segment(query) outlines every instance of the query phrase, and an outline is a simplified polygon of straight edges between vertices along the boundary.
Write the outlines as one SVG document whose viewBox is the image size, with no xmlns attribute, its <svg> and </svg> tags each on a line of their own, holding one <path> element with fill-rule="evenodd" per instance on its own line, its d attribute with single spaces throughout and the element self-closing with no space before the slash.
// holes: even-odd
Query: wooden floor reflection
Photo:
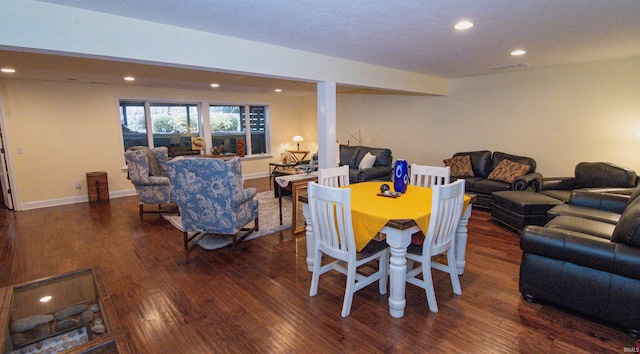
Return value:
<svg viewBox="0 0 640 354">
<path fill-rule="evenodd" d="M 454 295 L 447 275 L 434 271 L 435 292 L 441 310 L 436 314 L 430 313 L 423 290 L 409 285 L 407 289 L 407 305 L 404 319 L 394 319 L 389 316 L 387 296 L 379 295 L 375 283 L 355 294 L 350 317 L 340 318 L 345 279 L 342 275 L 329 273 L 321 278 L 318 296 L 309 298 L 310 273 L 306 270 L 306 246 L 304 233 L 297 238 L 287 231 L 243 243 L 237 253 L 228 248 L 208 252 L 195 245 L 183 250 L 182 234 L 159 215 L 138 216 L 137 197 L 126 197 L 99 204 L 86 203 L 18 212 L 0 211 L 0 287 L 98 265 L 101 270 L 127 340 L 133 353 L 240 353 L 435 352 L 620 352 L 633 347 L 633 339 L 620 330 L 547 304 L 530 304 L 523 301 L 518 290 L 518 276 L 521 253 L 517 235 L 493 223 L 488 213 L 474 211 L 470 221 L 466 268 L 461 280 L 463 295 Z M 261 190 L 268 189 L 268 178 L 244 182 Z"/>
</svg>

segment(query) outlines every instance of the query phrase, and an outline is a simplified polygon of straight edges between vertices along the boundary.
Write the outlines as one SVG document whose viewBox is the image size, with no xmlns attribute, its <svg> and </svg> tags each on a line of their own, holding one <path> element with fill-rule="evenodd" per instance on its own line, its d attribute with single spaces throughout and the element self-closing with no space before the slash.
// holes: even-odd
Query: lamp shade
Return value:
<svg viewBox="0 0 640 354">
<path fill-rule="evenodd" d="M 293 141 L 299 143 L 299 142 L 303 142 L 303 137 L 301 135 L 297 135 L 293 137 Z"/>
</svg>

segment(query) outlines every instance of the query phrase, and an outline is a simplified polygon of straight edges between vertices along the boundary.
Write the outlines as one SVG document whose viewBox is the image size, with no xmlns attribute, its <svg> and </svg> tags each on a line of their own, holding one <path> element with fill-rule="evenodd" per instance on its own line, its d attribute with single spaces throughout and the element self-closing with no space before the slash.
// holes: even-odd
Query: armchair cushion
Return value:
<svg viewBox="0 0 640 354">
<path fill-rule="evenodd" d="M 501 181 L 509 183 L 513 183 L 515 179 L 527 173 L 531 168 L 531 166 L 523 164 L 517 162 L 513 162 L 507 159 L 503 159 L 489 175 L 488 178 L 489 179 Z"/>
<path fill-rule="evenodd" d="M 450 171 L 451 177 L 461 178 L 470 177 L 474 177 L 474 174 L 471 162 L 471 159 L 469 155 L 463 155 L 459 156 L 455 156 L 451 158 L 443 160 L 445 166 L 449 166 L 451 168 Z"/>
</svg>

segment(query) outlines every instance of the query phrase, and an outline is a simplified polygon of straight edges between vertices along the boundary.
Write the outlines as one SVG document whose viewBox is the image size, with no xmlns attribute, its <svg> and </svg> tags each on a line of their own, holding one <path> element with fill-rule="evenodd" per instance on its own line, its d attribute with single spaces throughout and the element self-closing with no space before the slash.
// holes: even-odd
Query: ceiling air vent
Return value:
<svg viewBox="0 0 640 354">
<path fill-rule="evenodd" d="M 514 69 L 528 67 L 531 65 L 527 63 L 519 63 L 517 64 L 511 64 L 507 65 L 490 67 L 491 70 L 497 70 L 495 71 L 503 70 Z"/>
</svg>

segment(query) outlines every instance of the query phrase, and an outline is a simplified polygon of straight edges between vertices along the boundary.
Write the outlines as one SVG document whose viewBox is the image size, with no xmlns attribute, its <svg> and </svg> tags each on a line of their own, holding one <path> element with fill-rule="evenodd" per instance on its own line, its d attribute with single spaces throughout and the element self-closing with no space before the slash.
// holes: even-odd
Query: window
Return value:
<svg viewBox="0 0 640 354">
<path fill-rule="evenodd" d="M 144 102 L 120 101 L 120 121 L 122 129 L 124 148 L 125 152 L 131 146 L 142 146 L 155 147 L 166 146 L 169 150 L 169 157 L 197 154 L 199 152 L 191 150 L 191 136 L 199 136 L 198 115 L 198 104 L 175 104 Z M 151 137 L 147 133 L 151 130 Z M 149 122 L 146 117 L 150 117 Z M 149 142 L 151 138 L 153 143 Z"/>
<path fill-rule="evenodd" d="M 200 153 L 191 149 L 191 137 L 202 136 L 202 132 L 212 131 L 210 137 L 204 136 L 207 149 L 206 153 L 211 153 L 211 146 L 219 152 L 232 153 L 237 153 L 236 148 L 238 139 L 245 139 L 245 156 L 264 154 L 269 152 L 268 145 L 268 106 L 236 105 L 210 105 L 208 112 L 199 112 L 202 105 L 195 103 L 173 103 L 132 100 L 121 100 L 119 104 L 120 116 L 120 122 L 122 129 L 124 150 L 134 146 L 142 146 L 155 147 L 166 146 L 169 150 L 169 157 L 198 154 Z M 205 119 L 201 119 L 201 115 L 205 115 Z M 206 113 L 210 115 L 206 120 Z"/>
<path fill-rule="evenodd" d="M 267 153 L 266 130 L 266 116 L 267 106 L 211 105 L 209 111 L 212 143 L 219 151 L 237 153 L 236 146 L 237 139 L 245 139 L 245 155 L 251 155 Z M 249 112 L 248 117 L 245 112 Z M 249 129 L 247 132 L 247 125 Z"/>
</svg>

